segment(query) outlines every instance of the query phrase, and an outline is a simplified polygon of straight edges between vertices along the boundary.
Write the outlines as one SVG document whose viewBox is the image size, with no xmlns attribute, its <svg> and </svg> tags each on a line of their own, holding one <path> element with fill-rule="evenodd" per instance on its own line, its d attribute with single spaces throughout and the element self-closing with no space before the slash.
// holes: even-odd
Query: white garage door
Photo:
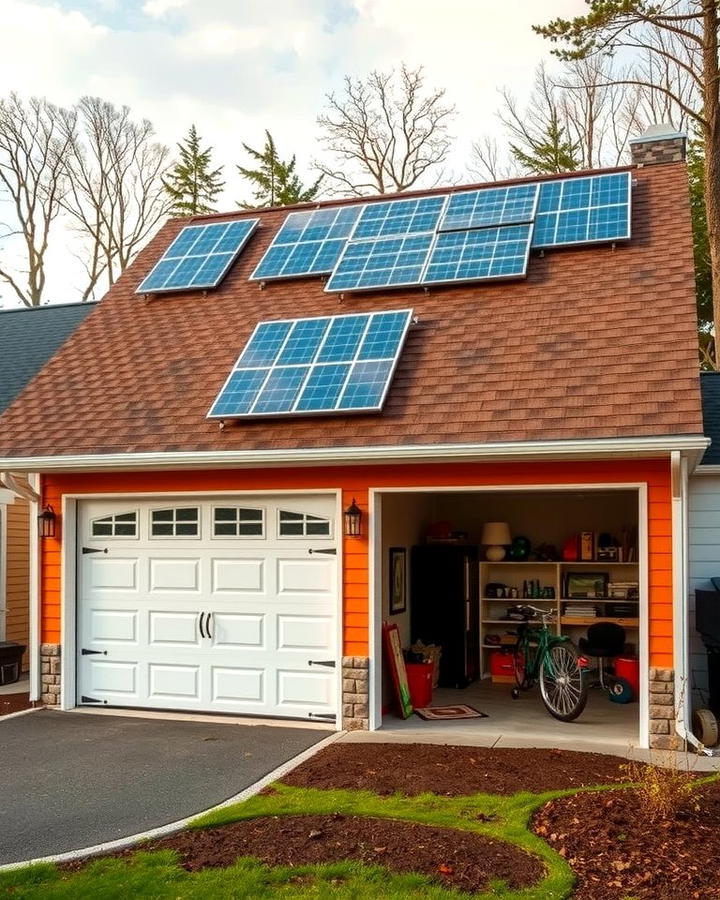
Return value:
<svg viewBox="0 0 720 900">
<path fill-rule="evenodd" d="M 337 705 L 337 660 L 338 562 L 336 553 L 335 498 L 329 495 L 286 495 L 269 497 L 249 496 L 202 500 L 182 499 L 83 501 L 79 517 L 78 604 L 78 703 L 324 719 L 333 719 Z"/>
</svg>

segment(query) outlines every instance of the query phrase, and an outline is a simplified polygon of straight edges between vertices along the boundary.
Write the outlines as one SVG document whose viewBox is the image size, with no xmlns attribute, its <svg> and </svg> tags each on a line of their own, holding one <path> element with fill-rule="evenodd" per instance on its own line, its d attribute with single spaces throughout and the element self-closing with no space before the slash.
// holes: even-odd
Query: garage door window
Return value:
<svg viewBox="0 0 720 900">
<path fill-rule="evenodd" d="M 91 527 L 91 533 L 92 537 L 122 537 L 135 538 L 138 536 L 137 531 L 137 512 L 130 512 L 100 517 L 92 520 Z"/>
<path fill-rule="evenodd" d="M 265 522 L 264 509 L 225 506 L 213 508 L 213 537 L 222 537 L 252 538 L 265 536 Z"/>
<path fill-rule="evenodd" d="M 151 537 L 198 537 L 200 532 L 199 517 L 199 507 L 179 507 L 153 510 L 151 514 Z"/>
<path fill-rule="evenodd" d="M 330 522 L 327 518 L 301 513 L 279 510 L 279 537 L 330 537 Z"/>
</svg>

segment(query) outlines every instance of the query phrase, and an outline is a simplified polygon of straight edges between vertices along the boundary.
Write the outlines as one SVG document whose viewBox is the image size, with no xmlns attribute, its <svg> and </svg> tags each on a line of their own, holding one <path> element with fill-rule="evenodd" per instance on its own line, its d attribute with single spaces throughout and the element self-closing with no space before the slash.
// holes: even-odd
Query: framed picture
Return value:
<svg viewBox="0 0 720 900">
<path fill-rule="evenodd" d="M 407 607 L 406 560 L 406 549 L 402 547 L 390 547 L 389 552 L 389 612 L 391 616 L 405 612 Z"/>
<path fill-rule="evenodd" d="M 565 596 L 568 598 L 601 598 L 607 596 L 608 572 L 568 572 L 566 576 L 566 589 Z"/>
</svg>

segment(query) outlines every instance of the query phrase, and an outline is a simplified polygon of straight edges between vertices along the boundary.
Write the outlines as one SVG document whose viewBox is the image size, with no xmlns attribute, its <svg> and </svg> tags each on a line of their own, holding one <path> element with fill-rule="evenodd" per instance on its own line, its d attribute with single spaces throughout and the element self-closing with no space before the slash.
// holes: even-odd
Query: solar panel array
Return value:
<svg viewBox="0 0 720 900">
<path fill-rule="evenodd" d="M 229 222 L 185 226 L 137 289 L 136 293 L 165 292 L 189 289 L 213 288 L 219 284 L 257 226 L 259 219 L 245 219 Z"/>
<path fill-rule="evenodd" d="M 208 414 L 209 418 L 230 418 L 342 412 L 379 411 L 382 407 L 412 316 L 412 309 L 396 311 L 262 322 L 258 324 Z"/>
<path fill-rule="evenodd" d="M 458 193 L 450 196 L 440 227 L 440 231 L 458 230 L 533 222 L 539 187 L 536 183 L 523 185 L 483 189 Z"/>
<path fill-rule="evenodd" d="M 422 283 L 444 283 L 483 280 L 498 278 L 521 277 L 526 271 L 533 224 L 446 232 L 438 235 L 432 250 Z"/>
<path fill-rule="evenodd" d="M 545 182 L 540 185 L 540 193 L 533 240 L 533 247 L 549 247 L 603 241 L 629 239 L 631 224 L 631 188 L 629 172 L 623 172 Z"/>
</svg>

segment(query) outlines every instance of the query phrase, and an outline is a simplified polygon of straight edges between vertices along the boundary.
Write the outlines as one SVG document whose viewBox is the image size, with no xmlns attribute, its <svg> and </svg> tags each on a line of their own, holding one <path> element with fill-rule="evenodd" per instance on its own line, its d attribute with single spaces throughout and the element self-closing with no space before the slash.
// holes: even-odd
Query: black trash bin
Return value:
<svg viewBox="0 0 720 900">
<path fill-rule="evenodd" d="M 696 629 L 700 634 L 707 651 L 708 673 L 708 707 L 718 720 L 720 717 L 720 591 L 696 590 Z"/>
<path fill-rule="evenodd" d="M 11 641 L 0 641 L 0 685 L 12 684 L 18 681 L 20 677 L 22 666 L 22 658 L 27 646 Z"/>
</svg>

